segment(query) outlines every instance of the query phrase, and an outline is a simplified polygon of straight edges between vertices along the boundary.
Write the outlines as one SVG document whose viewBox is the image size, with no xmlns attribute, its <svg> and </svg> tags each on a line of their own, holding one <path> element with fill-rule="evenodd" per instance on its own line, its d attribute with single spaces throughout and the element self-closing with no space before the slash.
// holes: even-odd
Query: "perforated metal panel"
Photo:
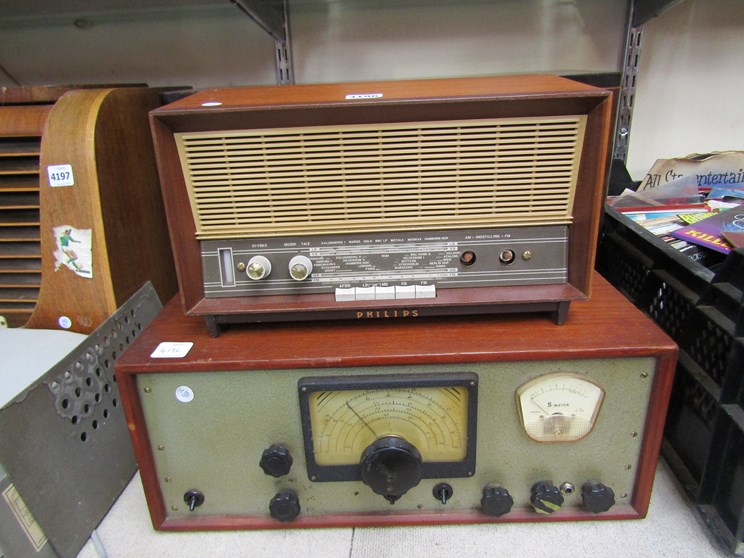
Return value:
<svg viewBox="0 0 744 558">
<path fill-rule="evenodd" d="M 92 532 L 136 471 L 136 466 L 114 373 L 114 361 L 159 312 L 161 305 L 152 286 L 149 282 L 74 350 L 25 391 L 0 410 L 0 459 L 33 515 L 37 520 L 57 553 L 63 558 L 76 556 Z"/>
</svg>

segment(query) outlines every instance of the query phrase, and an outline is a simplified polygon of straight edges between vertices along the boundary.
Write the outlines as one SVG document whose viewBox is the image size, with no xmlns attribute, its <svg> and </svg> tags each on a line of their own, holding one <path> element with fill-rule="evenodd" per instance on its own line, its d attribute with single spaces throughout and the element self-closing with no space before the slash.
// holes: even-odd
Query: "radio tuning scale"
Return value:
<svg viewBox="0 0 744 558">
<path fill-rule="evenodd" d="M 476 433 L 477 375 L 454 373 L 434 376 L 361 377 L 303 378 L 299 385 L 309 479 L 315 481 L 361 480 L 373 490 L 393 503 L 423 478 L 473 476 L 474 470 Z"/>
</svg>

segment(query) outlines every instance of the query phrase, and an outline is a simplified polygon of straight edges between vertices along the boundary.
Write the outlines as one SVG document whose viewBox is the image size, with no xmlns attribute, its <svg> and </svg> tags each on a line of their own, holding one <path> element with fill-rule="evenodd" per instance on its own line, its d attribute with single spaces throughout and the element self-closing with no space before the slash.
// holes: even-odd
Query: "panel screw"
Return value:
<svg viewBox="0 0 744 558">
<path fill-rule="evenodd" d="M 144 392 L 149 394 L 152 391 L 150 387 L 145 387 L 144 390 Z"/>
<path fill-rule="evenodd" d="M 240 272 L 244 272 L 246 269 L 246 264 L 243 262 L 239 262 L 238 264 L 237 262 L 236 269 Z"/>
<path fill-rule="evenodd" d="M 530 260 L 533 256 L 532 252 L 528 250 L 527 250 L 523 252 L 522 257 L 525 260 Z"/>
</svg>

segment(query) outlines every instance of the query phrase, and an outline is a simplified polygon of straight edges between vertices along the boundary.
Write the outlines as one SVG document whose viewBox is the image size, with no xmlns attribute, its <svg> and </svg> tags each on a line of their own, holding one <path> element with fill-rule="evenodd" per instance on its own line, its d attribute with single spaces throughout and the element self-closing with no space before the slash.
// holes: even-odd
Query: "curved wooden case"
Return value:
<svg viewBox="0 0 744 558">
<path fill-rule="evenodd" d="M 34 328 L 63 328 L 82 333 L 93 331 L 147 281 L 151 280 L 161 299 L 166 300 L 176 292 L 176 281 L 148 121 L 148 112 L 160 105 L 159 90 L 142 87 L 72 91 L 63 96 L 50 112 L 41 146 L 41 222 L 42 282 L 38 303 L 27 325 Z M 72 185 L 51 186 L 50 167 L 70 166 Z M 79 258 L 81 272 L 61 253 L 60 238 L 65 230 L 70 230 L 70 246 Z M 88 245 L 75 235 L 85 235 Z"/>
</svg>

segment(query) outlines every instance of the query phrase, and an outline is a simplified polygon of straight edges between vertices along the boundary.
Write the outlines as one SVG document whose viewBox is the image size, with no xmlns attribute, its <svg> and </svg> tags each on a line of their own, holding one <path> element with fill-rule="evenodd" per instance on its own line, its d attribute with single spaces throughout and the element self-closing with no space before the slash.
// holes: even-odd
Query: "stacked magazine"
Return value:
<svg viewBox="0 0 744 558">
<path fill-rule="evenodd" d="M 684 158 L 658 161 L 645 177 L 636 191 L 626 190 L 621 195 L 607 199 L 609 205 L 666 241 L 671 246 L 694 260 L 707 265 L 708 260 L 719 260 L 712 253 L 727 254 L 734 248 L 744 247 L 744 166 L 744 152 L 727 152 L 723 154 L 692 155 Z"/>
</svg>

